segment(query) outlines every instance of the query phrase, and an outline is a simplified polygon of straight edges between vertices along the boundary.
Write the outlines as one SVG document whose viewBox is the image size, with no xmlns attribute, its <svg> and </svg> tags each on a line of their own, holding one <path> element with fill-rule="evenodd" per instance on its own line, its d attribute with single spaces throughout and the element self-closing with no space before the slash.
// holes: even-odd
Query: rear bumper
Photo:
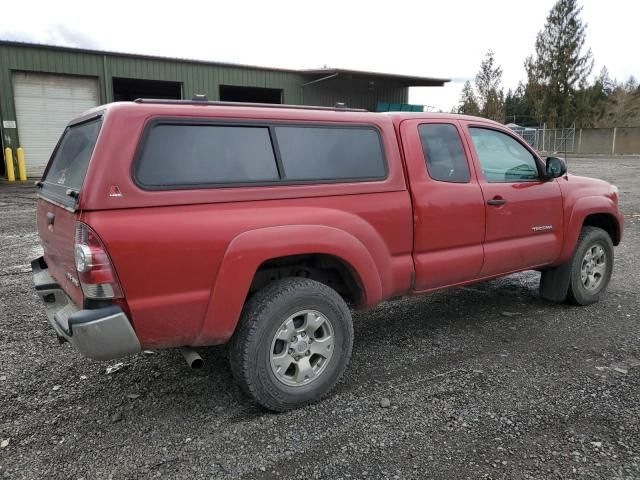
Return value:
<svg viewBox="0 0 640 480">
<path fill-rule="evenodd" d="M 36 291 L 44 303 L 48 319 L 59 338 L 69 342 L 86 357 L 98 360 L 108 360 L 117 358 L 141 351 L 141 346 L 128 318 L 119 306 L 113 305 L 101 308 L 87 310 L 79 309 L 67 295 L 56 281 L 49 273 L 44 259 L 41 257 L 31 262 L 34 283 Z"/>
</svg>

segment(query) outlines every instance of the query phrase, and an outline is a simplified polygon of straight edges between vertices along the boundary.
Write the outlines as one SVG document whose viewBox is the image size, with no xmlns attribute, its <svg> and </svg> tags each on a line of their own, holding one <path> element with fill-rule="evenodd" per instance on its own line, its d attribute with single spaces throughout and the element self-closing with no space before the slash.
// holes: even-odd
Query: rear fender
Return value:
<svg viewBox="0 0 640 480">
<path fill-rule="evenodd" d="M 201 331 L 193 345 L 208 345 L 224 343 L 232 336 L 239 318 L 255 273 L 261 264 L 268 260 L 285 256 L 307 254 L 326 254 L 335 256 L 350 266 L 360 283 L 366 305 L 373 305 L 382 300 L 382 284 L 379 272 L 371 255 L 363 243 L 351 234 L 333 227 L 314 225 L 290 225 L 262 228 L 245 232 L 234 238 L 226 251 L 214 285 Z"/>
</svg>

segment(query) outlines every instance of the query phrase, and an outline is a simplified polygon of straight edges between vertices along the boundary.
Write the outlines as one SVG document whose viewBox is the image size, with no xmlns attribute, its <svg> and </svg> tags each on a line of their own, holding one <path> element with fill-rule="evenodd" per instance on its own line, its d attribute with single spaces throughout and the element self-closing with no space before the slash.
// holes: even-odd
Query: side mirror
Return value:
<svg viewBox="0 0 640 480">
<path fill-rule="evenodd" d="M 553 178 L 557 178 L 562 176 L 566 174 L 567 170 L 565 162 L 561 159 L 556 157 L 548 157 L 546 160 L 546 175 L 549 179 Z"/>
</svg>

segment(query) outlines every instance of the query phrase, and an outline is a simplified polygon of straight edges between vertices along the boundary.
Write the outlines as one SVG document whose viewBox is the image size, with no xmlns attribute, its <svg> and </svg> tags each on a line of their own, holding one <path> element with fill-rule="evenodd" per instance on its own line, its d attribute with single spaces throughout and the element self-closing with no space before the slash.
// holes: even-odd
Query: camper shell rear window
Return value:
<svg viewBox="0 0 640 480">
<path fill-rule="evenodd" d="M 86 174 L 89 162 L 93 153 L 102 124 L 102 116 L 93 119 L 72 125 L 66 128 L 50 160 L 42 180 L 41 194 L 45 197 L 70 208 L 74 208 Z"/>
</svg>

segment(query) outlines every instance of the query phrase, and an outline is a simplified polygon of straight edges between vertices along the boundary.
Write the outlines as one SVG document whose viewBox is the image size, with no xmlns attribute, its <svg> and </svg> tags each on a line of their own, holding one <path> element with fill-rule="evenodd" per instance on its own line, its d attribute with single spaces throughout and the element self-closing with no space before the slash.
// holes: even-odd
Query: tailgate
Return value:
<svg viewBox="0 0 640 480">
<path fill-rule="evenodd" d="M 69 211 L 40 197 L 37 204 L 37 227 L 44 252 L 44 257 L 50 273 L 78 306 L 83 306 L 83 295 L 79 283 L 75 267 L 74 247 L 75 241 L 75 223 L 78 218 L 78 214 Z"/>
</svg>

